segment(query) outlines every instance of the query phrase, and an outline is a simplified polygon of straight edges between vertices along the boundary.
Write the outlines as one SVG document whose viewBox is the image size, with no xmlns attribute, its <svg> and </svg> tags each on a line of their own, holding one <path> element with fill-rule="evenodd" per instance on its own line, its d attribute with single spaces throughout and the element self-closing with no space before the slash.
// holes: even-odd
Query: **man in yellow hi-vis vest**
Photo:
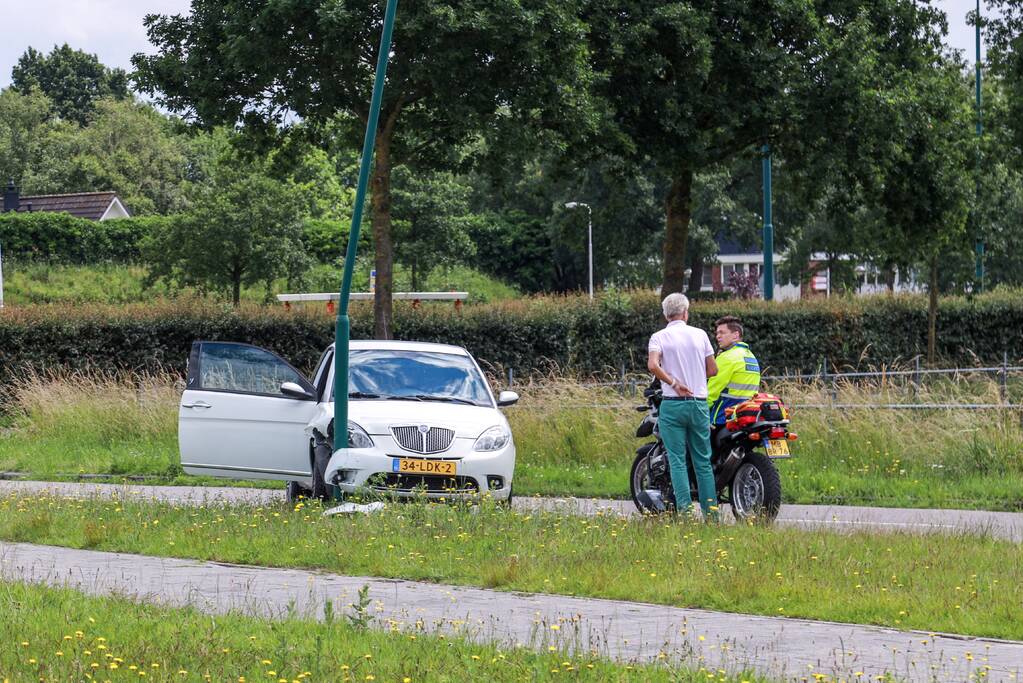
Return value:
<svg viewBox="0 0 1023 683">
<path fill-rule="evenodd" d="M 720 351 L 715 359 L 719 372 L 708 380 L 708 400 L 710 421 L 713 428 L 723 425 L 726 420 L 725 411 L 727 407 L 739 404 L 753 397 L 760 388 L 760 369 L 758 361 L 749 348 L 743 341 L 743 328 L 740 320 L 733 316 L 726 316 L 715 321 L 715 335 Z"/>
</svg>

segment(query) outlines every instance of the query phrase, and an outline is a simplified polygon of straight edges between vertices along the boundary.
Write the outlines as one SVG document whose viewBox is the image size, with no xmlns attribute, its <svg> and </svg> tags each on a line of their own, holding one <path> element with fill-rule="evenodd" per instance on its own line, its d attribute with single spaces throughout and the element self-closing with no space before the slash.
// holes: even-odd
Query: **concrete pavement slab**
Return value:
<svg viewBox="0 0 1023 683">
<path fill-rule="evenodd" d="M 552 645 L 628 661 L 656 660 L 660 655 L 691 665 L 733 671 L 749 668 L 783 680 L 814 680 L 814 674 L 852 681 L 888 674 L 908 682 L 985 680 L 1014 681 L 1023 676 L 1023 642 L 1007 641 L 795 619 L 754 616 L 617 601 L 507 592 L 368 577 L 352 577 L 305 571 L 274 569 L 0 542 L 0 578 L 75 588 L 94 595 L 117 595 L 168 606 L 191 606 L 209 613 L 235 611 L 273 618 L 288 616 L 320 618 L 329 599 L 337 610 L 350 611 L 360 588 L 368 586 L 373 627 L 462 634 L 476 640 L 546 649 Z"/>
</svg>

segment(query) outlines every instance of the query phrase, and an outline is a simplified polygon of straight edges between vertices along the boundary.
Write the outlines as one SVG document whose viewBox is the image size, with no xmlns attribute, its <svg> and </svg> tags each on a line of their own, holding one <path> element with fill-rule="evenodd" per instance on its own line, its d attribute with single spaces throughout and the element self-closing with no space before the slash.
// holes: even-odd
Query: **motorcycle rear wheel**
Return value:
<svg viewBox="0 0 1023 683">
<path fill-rule="evenodd" d="M 781 483 L 778 471 L 773 462 L 762 453 L 754 451 L 747 455 L 736 471 L 729 488 L 730 499 L 733 513 L 737 521 L 754 522 L 771 525 L 778 513 L 781 505 Z"/>
</svg>

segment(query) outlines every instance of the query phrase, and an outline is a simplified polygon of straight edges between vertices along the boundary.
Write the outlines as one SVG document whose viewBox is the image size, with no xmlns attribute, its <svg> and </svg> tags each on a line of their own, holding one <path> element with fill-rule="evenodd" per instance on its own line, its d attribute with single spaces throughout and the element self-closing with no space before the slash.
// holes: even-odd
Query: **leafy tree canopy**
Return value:
<svg viewBox="0 0 1023 683">
<path fill-rule="evenodd" d="M 536 126 L 557 126 L 572 130 L 581 126 L 575 113 L 588 96 L 588 65 L 576 0 L 424 0 L 402 4 L 396 24 L 376 146 L 372 185 L 373 231 L 377 269 L 376 334 L 390 337 L 393 248 L 391 229 L 391 168 L 407 163 L 418 169 L 452 167 L 460 162 L 460 145 L 497 126 L 500 117 L 515 118 L 520 135 Z M 356 149 L 365 129 L 384 5 L 376 0 L 295 2 L 278 0 L 255 3 L 232 0 L 192 0 L 190 15 L 147 16 L 148 36 L 159 52 L 134 57 L 139 88 L 157 96 L 162 104 L 205 125 L 242 123 L 250 134 L 273 142 L 299 118 L 307 135 L 335 131 Z"/>
<path fill-rule="evenodd" d="M 12 69 L 12 87 L 21 92 L 28 92 L 36 88 L 49 97 L 58 116 L 64 120 L 85 124 L 93 111 L 96 101 L 103 98 L 126 99 L 130 97 L 127 75 L 124 70 L 106 68 L 95 55 L 73 49 L 66 43 L 61 46 L 55 46 L 49 54 L 43 54 L 30 46 Z"/>
</svg>

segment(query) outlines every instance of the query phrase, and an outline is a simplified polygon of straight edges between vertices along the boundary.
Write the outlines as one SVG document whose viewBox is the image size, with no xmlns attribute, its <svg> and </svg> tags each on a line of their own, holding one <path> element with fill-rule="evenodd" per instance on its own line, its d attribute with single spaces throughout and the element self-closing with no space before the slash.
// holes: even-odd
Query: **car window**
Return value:
<svg viewBox="0 0 1023 683">
<path fill-rule="evenodd" d="M 313 384 L 316 388 L 318 398 L 324 396 L 325 384 L 327 380 L 329 365 L 333 358 L 332 349 L 328 348 L 322 355 L 317 364 L 313 377 Z"/>
<path fill-rule="evenodd" d="M 354 350 L 350 352 L 349 369 L 349 391 L 368 400 L 392 397 L 419 397 L 423 400 L 445 399 L 485 406 L 493 406 L 484 380 L 473 361 L 467 356 L 458 354 L 412 351 L 378 350 Z"/>
<path fill-rule="evenodd" d="M 281 358 L 263 349 L 250 346 L 231 343 L 203 342 L 200 347 L 199 358 L 199 389 L 227 391 L 283 396 L 280 390 L 281 384 L 291 381 L 307 388 L 308 384 L 305 378 Z"/>
</svg>

